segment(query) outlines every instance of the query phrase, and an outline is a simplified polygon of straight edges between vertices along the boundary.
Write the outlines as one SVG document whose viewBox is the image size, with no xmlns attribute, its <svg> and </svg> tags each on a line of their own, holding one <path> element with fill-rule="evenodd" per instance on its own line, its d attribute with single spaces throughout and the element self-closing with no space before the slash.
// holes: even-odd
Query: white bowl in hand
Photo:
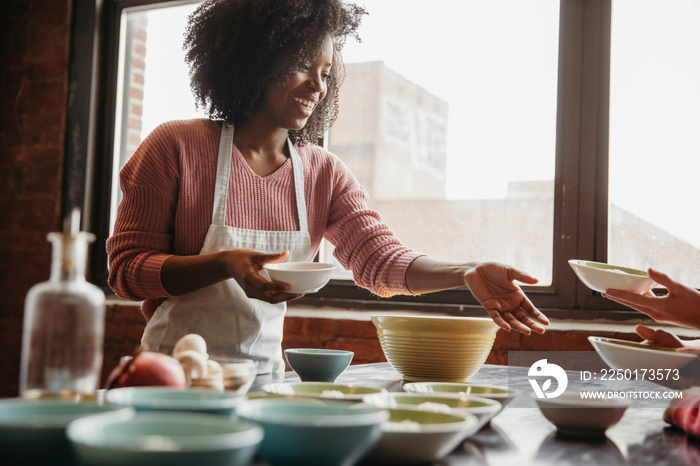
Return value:
<svg viewBox="0 0 700 466">
<path fill-rule="evenodd" d="M 288 292 L 301 294 L 317 292 L 328 283 L 335 268 L 333 264 L 313 262 L 284 262 L 282 263 L 273 263 L 265 264 L 263 268 L 271 280 L 290 284 L 292 287 Z"/>
<path fill-rule="evenodd" d="M 612 289 L 633 292 L 643 294 L 652 289 L 656 282 L 649 277 L 647 272 L 627 267 L 613 265 L 597 262 L 581 260 L 569 260 L 569 263 L 578 277 L 586 286 L 595 291 L 603 293 L 608 289 Z"/>
</svg>

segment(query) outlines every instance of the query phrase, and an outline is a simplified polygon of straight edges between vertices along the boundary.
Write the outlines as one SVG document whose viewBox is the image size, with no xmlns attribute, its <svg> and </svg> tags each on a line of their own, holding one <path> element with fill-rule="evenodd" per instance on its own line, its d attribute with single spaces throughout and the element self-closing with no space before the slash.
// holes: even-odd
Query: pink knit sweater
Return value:
<svg viewBox="0 0 700 466">
<path fill-rule="evenodd" d="M 109 284 L 118 296 L 134 300 L 143 300 L 142 311 L 147 321 L 164 299 L 170 296 L 161 283 L 160 275 L 163 262 L 172 255 L 195 255 L 200 252 L 212 218 L 214 185 L 221 128 L 216 122 L 205 119 L 167 122 L 154 130 L 144 141 L 119 174 L 123 198 L 119 207 L 113 236 L 107 242 L 110 268 Z M 375 211 L 367 207 L 368 195 L 341 161 L 334 155 L 315 145 L 295 146 L 303 163 L 309 232 L 311 239 L 311 260 L 325 236 L 335 247 L 334 255 L 343 267 L 352 271 L 356 283 L 381 296 L 409 293 L 405 283 L 406 268 L 420 254 L 402 245 Z M 263 178 L 254 173 L 234 145 L 229 184 L 226 218 L 226 225 L 247 229 L 278 231 L 299 230 L 290 158 L 275 172 Z"/>
</svg>

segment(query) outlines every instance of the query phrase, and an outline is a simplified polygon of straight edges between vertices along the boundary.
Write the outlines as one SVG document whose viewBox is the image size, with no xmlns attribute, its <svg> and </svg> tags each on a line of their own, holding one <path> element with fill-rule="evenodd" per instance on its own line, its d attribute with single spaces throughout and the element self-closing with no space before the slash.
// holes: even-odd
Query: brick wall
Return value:
<svg viewBox="0 0 700 466">
<path fill-rule="evenodd" d="M 0 397 L 17 395 L 24 297 L 32 284 L 49 279 L 50 247 L 46 240 L 46 233 L 60 229 L 60 217 L 68 72 L 71 0 L 37 0 L 33 1 L 5 1 L 0 4 L 0 46 L 2 69 L 0 76 L 0 197 L 0 336 Z"/>
</svg>

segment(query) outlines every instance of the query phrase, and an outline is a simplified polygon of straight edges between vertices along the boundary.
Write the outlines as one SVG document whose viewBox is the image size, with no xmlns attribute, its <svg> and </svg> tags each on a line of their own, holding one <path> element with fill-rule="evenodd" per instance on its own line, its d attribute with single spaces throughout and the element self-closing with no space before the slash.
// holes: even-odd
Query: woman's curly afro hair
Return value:
<svg viewBox="0 0 700 466">
<path fill-rule="evenodd" d="M 338 111 L 338 92 L 344 76 L 344 67 L 339 53 L 348 34 L 358 40 L 357 29 L 366 11 L 361 7 L 338 0 L 210 0 L 205 2 L 190 16 L 183 46 L 190 69 L 191 85 L 198 106 L 204 109 L 211 118 L 225 120 L 235 125 L 246 121 L 262 107 L 266 89 L 274 85 L 283 85 L 301 65 L 315 60 L 325 39 L 330 36 L 334 41 L 335 51 L 326 97 L 316 108 L 304 127 L 299 131 L 290 131 L 290 137 L 296 143 L 312 143 L 317 141 L 336 119 Z"/>
</svg>

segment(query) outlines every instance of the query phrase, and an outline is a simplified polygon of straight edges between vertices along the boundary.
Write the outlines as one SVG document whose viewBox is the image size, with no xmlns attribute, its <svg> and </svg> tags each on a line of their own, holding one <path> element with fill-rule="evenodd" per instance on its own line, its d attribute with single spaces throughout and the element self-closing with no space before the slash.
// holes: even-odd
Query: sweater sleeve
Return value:
<svg viewBox="0 0 700 466">
<path fill-rule="evenodd" d="M 179 172 L 178 165 L 177 145 L 164 126 L 160 126 L 148 136 L 120 172 L 120 184 L 123 196 L 119 206 L 113 235 L 108 239 L 106 246 L 109 258 L 109 285 L 117 295 L 126 299 L 138 300 L 170 297 L 169 293 L 163 288 L 160 276 L 162 264 L 172 253 L 174 212 L 177 202 Z"/>
<path fill-rule="evenodd" d="M 380 214 L 368 207 L 369 196 L 346 167 L 339 160 L 336 172 L 335 188 L 332 199 L 328 225 L 325 236 L 335 247 L 334 255 L 342 266 L 352 271 L 354 280 L 358 285 L 371 291 L 379 296 L 384 297 L 400 294 L 411 294 L 406 285 L 406 271 L 411 263 L 422 254 L 402 245 L 389 226 L 382 222 Z"/>
</svg>

